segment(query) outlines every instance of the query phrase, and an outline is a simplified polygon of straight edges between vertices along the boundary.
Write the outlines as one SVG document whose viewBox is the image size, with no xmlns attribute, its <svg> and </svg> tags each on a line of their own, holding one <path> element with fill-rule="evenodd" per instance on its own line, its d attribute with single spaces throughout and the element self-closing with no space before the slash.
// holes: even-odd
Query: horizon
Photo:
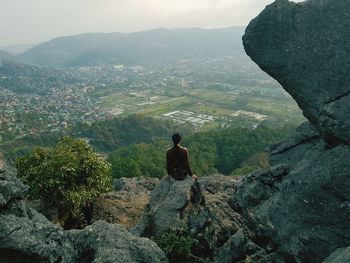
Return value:
<svg viewBox="0 0 350 263">
<path fill-rule="evenodd" d="M 136 31 L 126 32 L 115 31 L 113 32 L 101 32 L 103 31 L 97 32 L 99 31 L 93 32 L 83 32 L 75 34 L 57 36 L 40 42 L 32 43 L 26 43 L 3 46 L 0 45 L 0 50 L 3 48 L 8 48 L 24 46 L 34 46 L 42 44 L 56 39 L 68 37 L 78 36 L 92 34 L 133 34 L 137 33 L 154 31 L 159 30 L 184 30 L 189 29 L 210 30 L 219 30 L 233 28 L 244 28 L 248 26 L 246 25 L 236 25 L 238 26 L 233 26 L 217 27 L 213 28 L 195 27 L 177 27 L 171 28 L 165 27 L 161 27 L 149 29 Z"/>
<path fill-rule="evenodd" d="M 167 28 L 171 29 L 182 28 L 201 28 L 205 29 L 220 28 L 235 26 L 245 26 L 264 9 L 266 5 L 271 4 L 274 0 L 264 0 L 260 1 L 252 0 L 179 0 L 175 2 L 168 0 L 148 0 L 141 2 L 134 0 L 126 2 L 119 0 L 105 0 L 101 1 L 91 0 L 77 0 L 73 2 L 66 0 L 57 1 L 31 0 L 24 2 L 17 0 L 2 0 L 2 7 L 0 11 L 0 47 L 9 47 L 27 45 L 32 45 L 45 42 L 55 38 L 94 32 L 99 33 L 129 33 L 147 31 L 159 28 Z"/>
</svg>

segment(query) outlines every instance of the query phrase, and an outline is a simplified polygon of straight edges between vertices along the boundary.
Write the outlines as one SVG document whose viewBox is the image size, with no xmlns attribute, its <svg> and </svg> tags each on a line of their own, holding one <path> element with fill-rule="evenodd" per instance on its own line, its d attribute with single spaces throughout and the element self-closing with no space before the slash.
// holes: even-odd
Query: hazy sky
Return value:
<svg viewBox="0 0 350 263">
<path fill-rule="evenodd" d="M 90 32 L 131 32 L 163 27 L 171 28 L 180 27 L 201 27 L 205 28 L 224 27 L 236 25 L 245 25 L 267 5 L 273 2 L 273 0 L 0 0 L 0 46 L 35 43 L 45 41 L 59 36 Z"/>
</svg>

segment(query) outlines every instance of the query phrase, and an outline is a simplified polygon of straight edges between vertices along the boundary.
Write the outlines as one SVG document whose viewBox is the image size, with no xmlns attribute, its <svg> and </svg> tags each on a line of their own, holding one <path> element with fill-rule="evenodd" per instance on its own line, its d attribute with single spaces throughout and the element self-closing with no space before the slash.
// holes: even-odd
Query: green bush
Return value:
<svg viewBox="0 0 350 263">
<path fill-rule="evenodd" d="M 193 249 L 198 242 L 197 240 L 190 236 L 187 230 L 178 230 L 176 231 L 169 231 L 165 232 L 160 236 L 153 239 L 157 244 L 164 252 L 168 258 L 170 263 L 181 263 L 206 262 L 200 258 L 193 255 L 192 252 Z"/>
<path fill-rule="evenodd" d="M 58 209 L 58 218 L 62 226 L 67 229 L 72 228 L 80 228 L 91 222 L 92 203 L 104 192 L 108 191 L 111 187 L 110 165 L 101 158 L 84 140 L 76 139 L 69 137 L 64 137 L 54 148 L 36 148 L 28 154 L 16 160 L 16 166 L 18 170 L 18 175 L 24 182 L 30 186 L 29 196 L 34 199 L 42 199 L 45 203 Z"/>
</svg>

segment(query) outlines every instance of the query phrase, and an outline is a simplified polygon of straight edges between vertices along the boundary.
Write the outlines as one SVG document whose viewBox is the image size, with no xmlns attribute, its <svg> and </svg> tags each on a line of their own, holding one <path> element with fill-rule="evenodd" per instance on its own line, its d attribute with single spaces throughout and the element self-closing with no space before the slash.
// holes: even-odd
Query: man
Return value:
<svg viewBox="0 0 350 263">
<path fill-rule="evenodd" d="M 177 180 L 184 180 L 187 176 L 188 175 L 192 177 L 192 178 L 196 180 L 198 176 L 193 175 L 189 162 L 189 157 L 188 150 L 185 148 L 180 146 L 181 139 L 182 139 L 180 134 L 176 133 L 172 136 L 173 145 L 174 143 L 173 147 L 168 149 L 166 153 L 167 169 L 167 174 Z"/>
</svg>

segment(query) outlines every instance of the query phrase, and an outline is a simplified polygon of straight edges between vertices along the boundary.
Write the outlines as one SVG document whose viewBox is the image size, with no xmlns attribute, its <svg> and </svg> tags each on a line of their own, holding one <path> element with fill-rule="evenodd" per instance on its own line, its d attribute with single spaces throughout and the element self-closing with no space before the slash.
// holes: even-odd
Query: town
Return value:
<svg viewBox="0 0 350 263">
<path fill-rule="evenodd" d="M 62 75 L 62 80 L 54 87 L 45 89 L 38 87 L 39 92 L 17 93 L 0 86 L 0 121 L 0 141 L 6 141 L 29 135 L 62 131 L 79 123 L 88 124 L 112 118 L 136 114 L 174 121 L 180 125 L 190 122 L 196 130 L 245 126 L 255 128 L 264 121 L 283 121 L 287 112 L 290 120 L 294 116 L 299 122 L 301 118 L 300 110 L 290 97 L 269 78 L 264 75 L 252 75 L 255 71 L 250 64 L 244 65 L 234 71 L 236 75 L 233 80 L 227 78 L 234 64 L 231 57 L 221 62 L 220 70 L 215 68 L 216 61 L 207 61 L 206 63 L 180 62 L 172 66 L 156 65 L 148 66 L 129 66 L 123 65 L 87 66 L 71 70 L 66 74 Z M 70 84 L 64 83 L 63 78 L 67 75 L 72 76 L 79 80 Z"/>
</svg>

